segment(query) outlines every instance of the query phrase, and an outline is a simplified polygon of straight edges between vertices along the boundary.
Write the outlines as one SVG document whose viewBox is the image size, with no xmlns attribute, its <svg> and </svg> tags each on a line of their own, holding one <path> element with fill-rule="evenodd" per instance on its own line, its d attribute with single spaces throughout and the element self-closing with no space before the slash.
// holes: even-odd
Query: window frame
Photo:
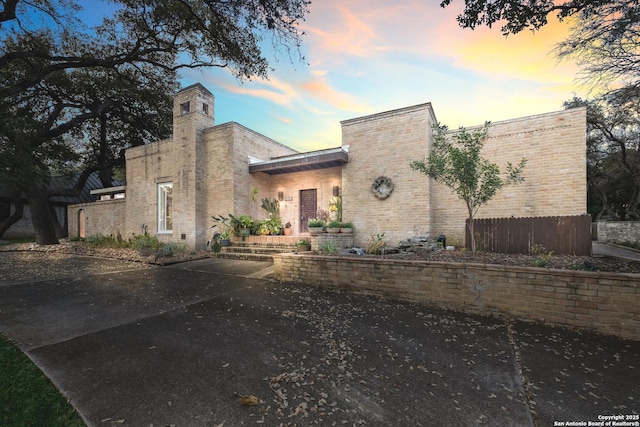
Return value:
<svg viewBox="0 0 640 427">
<path fill-rule="evenodd" d="M 172 215 L 173 197 L 172 192 L 173 186 L 173 182 L 163 182 L 157 184 L 157 195 L 158 199 L 157 208 L 157 228 L 159 234 L 168 234 L 173 232 L 173 213 Z M 170 188 L 169 192 L 165 191 Z"/>
</svg>

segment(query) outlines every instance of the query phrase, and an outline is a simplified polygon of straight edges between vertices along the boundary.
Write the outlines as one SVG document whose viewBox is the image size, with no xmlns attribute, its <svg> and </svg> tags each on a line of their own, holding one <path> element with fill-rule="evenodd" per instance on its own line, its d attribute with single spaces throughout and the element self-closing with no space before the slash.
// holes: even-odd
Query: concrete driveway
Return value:
<svg viewBox="0 0 640 427">
<path fill-rule="evenodd" d="M 31 282 L 0 282 L 0 331 L 18 344 L 66 395 L 89 426 L 213 426 L 265 425 L 496 426 L 554 425 L 554 421 L 599 421 L 599 417 L 621 414 L 633 417 L 640 412 L 640 343 L 558 329 L 459 314 L 425 307 L 276 282 L 269 279 L 270 265 L 260 262 L 208 259 L 167 267 L 140 269 Z M 238 395 L 257 397 L 257 405 L 242 405 Z"/>
</svg>

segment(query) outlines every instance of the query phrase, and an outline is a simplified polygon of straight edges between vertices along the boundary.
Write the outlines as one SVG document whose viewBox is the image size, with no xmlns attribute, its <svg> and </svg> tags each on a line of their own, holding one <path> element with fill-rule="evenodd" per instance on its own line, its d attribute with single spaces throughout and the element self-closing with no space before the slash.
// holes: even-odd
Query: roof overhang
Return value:
<svg viewBox="0 0 640 427">
<path fill-rule="evenodd" d="M 268 161 L 261 161 L 250 163 L 249 168 L 250 173 L 262 172 L 271 175 L 298 172 L 341 166 L 349 161 L 348 151 L 341 147 L 339 148 L 329 149 L 274 158 Z"/>
<path fill-rule="evenodd" d="M 90 194 L 95 195 L 111 194 L 116 193 L 123 192 L 126 190 L 126 186 L 122 185 L 121 186 L 117 186 L 104 188 L 101 188 L 90 190 Z"/>
</svg>

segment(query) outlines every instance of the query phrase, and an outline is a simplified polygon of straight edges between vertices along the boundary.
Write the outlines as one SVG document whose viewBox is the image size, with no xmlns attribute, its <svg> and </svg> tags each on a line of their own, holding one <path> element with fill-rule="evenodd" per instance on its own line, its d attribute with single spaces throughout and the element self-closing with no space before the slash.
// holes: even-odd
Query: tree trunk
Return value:
<svg viewBox="0 0 640 427">
<path fill-rule="evenodd" d="M 48 197 L 47 193 L 36 185 L 32 185 L 23 191 L 27 198 L 31 213 L 33 225 L 36 236 L 36 243 L 43 245 L 51 245 L 59 243 L 54 224 L 55 219 L 51 215 Z"/>
<path fill-rule="evenodd" d="M 57 213 L 54 207 L 51 203 L 48 203 L 49 207 L 50 215 L 52 219 L 57 238 L 60 239 L 67 237 L 67 234 L 62 226 L 57 214 Z"/>
<path fill-rule="evenodd" d="M 466 201 L 468 212 L 469 218 L 468 216 L 471 245 L 471 250 L 474 254 L 476 251 L 476 241 L 474 225 L 474 214 L 473 209 L 470 205 L 468 201 Z"/>
<path fill-rule="evenodd" d="M 16 188 L 12 196 L 12 203 L 15 207 L 14 212 L 7 218 L 3 221 L 0 222 L 0 239 L 3 237 L 5 232 L 14 224 L 19 221 L 23 217 L 24 213 L 24 205 L 20 196 L 22 192 Z"/>
</svg>

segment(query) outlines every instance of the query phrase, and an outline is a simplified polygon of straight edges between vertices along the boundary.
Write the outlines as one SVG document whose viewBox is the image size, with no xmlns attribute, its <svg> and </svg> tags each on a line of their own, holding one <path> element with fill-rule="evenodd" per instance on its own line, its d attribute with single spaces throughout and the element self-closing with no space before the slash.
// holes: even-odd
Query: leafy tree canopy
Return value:
<svg viewBox="0 0 640 427">
<path fill-rule="evenodd" d="M 485 25 L 491 27 L 497 23 L 502 25 L 501 30 L 504 35 L 515 34 L 527 29 L 538 30 L 548 23 L 548 15 L 555 15 L 559 20 L 582 13 L 586 15 L 599 15 L 601 8 L 620 3 L 636 3 L 632 0 L 623 1 L 613 0 L 575 0 L 563 1 L 541 0 L 530 0 L 526 1 L 520 0 L 464 0 L 465 6 L 463 12 L 457 16 L 457 21 L 462 28 L 474 29 L 479 26 Z M 439 5 L 444 8 L 452 4 L 455 0 L 443 0 Z"/>
<path fill-rule="evenodd" d="M 125 148 L 165 137 L 170 132 L 171 116 L 170 98 L 177 88 L 177 73 L 184 68 L 226 67 L 241 80 L 253 77 L 267 77 L 270 66 L 261 49 L 266 38 L 270 36 L 274 47 L 298 54 L 302 34 L 297 27 L 307 12 L 308 0 L 118 0 L 104 3 L 112 12 L 96 27 L 87 27 L 79 19 L 80 7 L 72 0 L 0 0 L 0 184 L 23 191 L 30 203 L 38 243 L 57 243 L 50 224 L 55 224 L 48 201 L 51 196 L 77 194 L 91 171 L 106 171 L 122 162 L 121 152 Z M 51 175 L 70 170 L 82 171 L 74 188 L 52 188 Z"/>
<path fill-rule="evenodd" d="M 593 100 L 573 99 L 565 102 L 565 108 L 587 106 L 587 172 L 589 212 L 596 220 L 605 215 L 616 220 L 640 220 L 640 93 L 625 88 L 602 96 Z"/>
</svg>

